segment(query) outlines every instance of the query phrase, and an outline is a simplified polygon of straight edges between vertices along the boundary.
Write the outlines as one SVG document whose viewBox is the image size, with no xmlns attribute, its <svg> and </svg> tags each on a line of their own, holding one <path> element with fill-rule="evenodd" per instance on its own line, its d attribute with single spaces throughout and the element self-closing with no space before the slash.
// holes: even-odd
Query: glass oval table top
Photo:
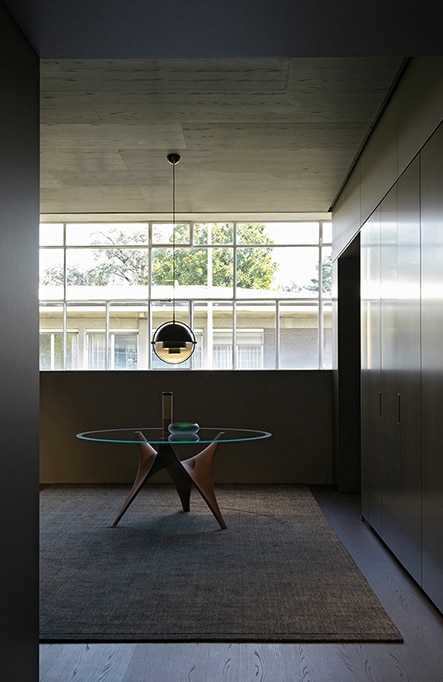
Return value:
<svg viewBox="0 0 443 682">
<path fill-rule="evenodd" d="M 101 430 L 78 433 L 76 437 L 83 440 L 102 442 L 136 444 L 146 442 L 151 444 L 172 443 L 176 444 L 211 443 L 215 440 L 219 442 L 236 442 L 257 440 L 269 438 L 272 434 L 267 431 L 232 428 L 201 427 L 197 433 L 187 432 L 172 433 L 165 437 L 161 428 L 145 427 L 135 427 L 130 428 Z"/>
</svg>

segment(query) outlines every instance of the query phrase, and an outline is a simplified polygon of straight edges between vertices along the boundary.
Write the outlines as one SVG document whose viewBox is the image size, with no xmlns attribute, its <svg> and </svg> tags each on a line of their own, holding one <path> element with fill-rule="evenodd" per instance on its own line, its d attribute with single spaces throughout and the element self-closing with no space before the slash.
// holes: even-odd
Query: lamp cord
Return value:
<svg viewBox="0 0 443 682">
<path fill-rule="evenodd" d="M 172 202 L 173 221 L 172 244 L 173 249 L 172 260 L 172 267 L 173 289 L 173 295 L 172 299 L 173 307 L 173 322 L 175 325 L 175 292 L 176 270 L 176 264 L 175 241 L 176 219 L 176 199 L 175 194 L 176 194 L 175 171 L 175 163 L 172 163 L 172 195 L 173 193 Z"/>
</svg>

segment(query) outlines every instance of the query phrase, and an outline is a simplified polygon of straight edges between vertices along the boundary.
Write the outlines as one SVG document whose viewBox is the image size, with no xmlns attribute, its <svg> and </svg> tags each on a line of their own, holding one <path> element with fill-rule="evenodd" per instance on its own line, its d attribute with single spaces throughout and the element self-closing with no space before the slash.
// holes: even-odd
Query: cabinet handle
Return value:
<svg viewBox="0 0 443 682">
<path fill-rule="evenodd" d="M 398 392 L 397 397 L 397 423 L 400 424 L 401 418 L 401 408 L 400 395 Z"/>
<path fill-rule="evenodd" d="M 379 417 L 382 417 L 382 392 L 379 392 L 378 397 L 379 395 Z"/>
</svg>

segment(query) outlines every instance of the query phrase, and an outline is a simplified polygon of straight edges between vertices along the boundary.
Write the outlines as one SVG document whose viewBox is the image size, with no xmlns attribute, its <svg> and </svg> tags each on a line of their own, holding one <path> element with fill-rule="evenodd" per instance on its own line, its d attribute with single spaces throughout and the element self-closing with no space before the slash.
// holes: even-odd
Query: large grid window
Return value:
<svg viewBox="0 0 443 682">
<path fill-rule="evenodd" d="M 147 369 L 176 371 L 182 369 L 284 369 L 327 368 L 331 366 L 331 226 L 330 222 L 311 221 L 307 222 L 241 223 L 181 223 L 176 225 L 151 222 L 105 223 L 43 223 L 40 227 L 40 369 Z M 172 367 L 159 361 L 151 347 L 152 335 L 158 326 L 172 318 L 174 304 L 176 318 L 191 326 L 197 337 L 197 350 L 186 363 Z"/>
</svg>

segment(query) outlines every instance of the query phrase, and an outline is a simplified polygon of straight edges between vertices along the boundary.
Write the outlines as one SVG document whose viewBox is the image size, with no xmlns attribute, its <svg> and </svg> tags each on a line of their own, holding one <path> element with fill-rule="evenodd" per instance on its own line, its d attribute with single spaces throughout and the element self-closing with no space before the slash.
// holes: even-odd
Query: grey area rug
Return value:
<svg viewBox="0 0 443 682">
<path fill-rule="evenodd" d="M 301 486 L 217 487 L 217 497 L 228 528 L 222 531 L 197 492 L 191 492 L 191 512 L 183 513 L 175 488 L 149 484 L 142 490 L 117 527 L 110 526 L 128 491 L 128 487 L 49 487 L 41 491 L 41 641 L 222 642 L 399 642 L 401 636 L 346 550 L 329 525 L 308 488 Z"/>
</svg>

